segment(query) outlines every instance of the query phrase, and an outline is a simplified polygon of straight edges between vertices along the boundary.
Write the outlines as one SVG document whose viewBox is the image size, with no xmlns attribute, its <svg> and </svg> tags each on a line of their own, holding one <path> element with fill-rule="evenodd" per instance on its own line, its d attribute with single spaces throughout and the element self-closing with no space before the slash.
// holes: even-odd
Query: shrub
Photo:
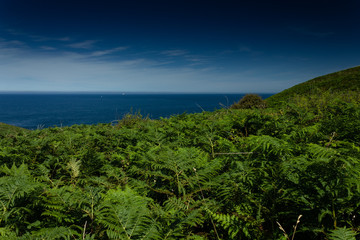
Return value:
<svg viewBox="0 0 360 240">
<path fill-rule="evenodd" d="M 266 103 L 259 95 L 255 94 L 246 94 L 238 103 L 234 103 L 231 107 L 233 109 L 247 109 L 262 108 L 266 108 Z"/>
</svg>

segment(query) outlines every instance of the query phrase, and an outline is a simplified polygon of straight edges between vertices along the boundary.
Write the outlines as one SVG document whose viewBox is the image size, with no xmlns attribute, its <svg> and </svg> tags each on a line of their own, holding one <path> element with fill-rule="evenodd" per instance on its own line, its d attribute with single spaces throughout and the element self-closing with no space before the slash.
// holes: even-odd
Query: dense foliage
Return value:
<svg viewBox="0 0 360 240">
<path fill-rule="evenodd" d="M 152 120 L 136 115 L 128 115 L 115 125 L 85 125 L 28 131 L 13 131 L 0 133 L 0 201 L 1 205 L 0 222 L 0 239 L 195 239 L 291 239 L 298 216 L 303 215 L 297 225 L 295 239 L 354 239 L 360 228 L 360 110 L 358 102 L 347 102 L 335 100 L 327 104 L 313 104 L 309 98 L 298 98 L 296 103 L 288 103 L 279 108 L 257 109 L 223 109 L 212 113 L 186 114 L 175 116 L 168 119 Z"/>
<path fill-rule="evenodd" d="M 247 109 L 262 108 L 266 108 L 266 103 L 259 95 L 255 94 L 246 94 L 243 98 L 239 100 L 239 102 L 233 104 L 230 108 L 233 109 Z"/>
</svg>

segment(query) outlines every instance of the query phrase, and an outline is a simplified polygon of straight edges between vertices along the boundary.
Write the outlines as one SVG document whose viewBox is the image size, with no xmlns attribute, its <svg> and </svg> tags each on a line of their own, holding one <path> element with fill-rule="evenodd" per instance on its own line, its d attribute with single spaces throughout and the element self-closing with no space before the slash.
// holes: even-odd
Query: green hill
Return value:
<svg viewBox="0 0 360 240">
<path fill-rule="evenodd" d="M 332 97 L 337 97 L 342 99 L 351 95 L 356 95 L 355 97 L 359 100 L 360 90 L 360 66 L 352 68 L 333 73 L 318 77 L 300 84 L 294 86 L 270 97 L 266 100 L 270 106 L 273 106 L 280 102 L 287 102 L 292 100 L 295 96 L 315 97 L 324 93 L 328 93 L 332 95 Z"/>
<path fill-rule="evenodd" d="M 30 130 L 28 130 L 23 128 L 10 125 L 3 123 L 0 122 L 0 136 L 5 136 L 17 134 L 21 132 L 28 131 Z"/>
</svg>

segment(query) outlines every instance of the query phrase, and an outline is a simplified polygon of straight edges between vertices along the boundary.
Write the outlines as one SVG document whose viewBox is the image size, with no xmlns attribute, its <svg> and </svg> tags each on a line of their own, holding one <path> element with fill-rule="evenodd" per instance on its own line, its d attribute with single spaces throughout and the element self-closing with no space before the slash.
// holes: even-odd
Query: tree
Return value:
<svg viewBox="0 0 360 240">
<path fill-rule="evenodd" d="M 259 95 L 255 94 L 246 94 L 238 103 L 234 103 L 231 107 L 233 109 L 245 109 L 262 108 L 266 108 L 266 103 Z"/>
</svg>

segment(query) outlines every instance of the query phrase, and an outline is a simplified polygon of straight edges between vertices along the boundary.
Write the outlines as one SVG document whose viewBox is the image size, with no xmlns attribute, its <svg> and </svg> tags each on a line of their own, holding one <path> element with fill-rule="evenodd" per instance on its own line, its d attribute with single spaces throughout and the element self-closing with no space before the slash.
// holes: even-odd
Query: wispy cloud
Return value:
<svg viewBox="0 0 360 240">
<path fill-rule="evenodd" d="M 0 44 L 4 45 L 2 46 L 15 47 L 23 47 L 27 45 L 25 42 L 17 40 L 9 40 L 2 38 L 0 38 Z"/>
<path fill-rule="evenodd" d="M 200 65 L 207 64 L 211 61 L 210 60 L 208 56 L 206 56 L 191 54 L 189 51 L 180 49 L 176 49 L 172 50 L 165 50 L 160 52 L 160 54 L 170 58 L 173 61 L 164 61 L 165 64 L 169 64 L 181 61 L 187 62 L 186 66 L 196 66 Z"/>
<path fill-rule="evenodd" d="M 167 51 L 162 51 L 161 54 L 168 56 L 174 57 L 177 56 L 183 56 L 189 53 L 187 52 L 189 51 L 183 50 L 165 50 Z"/>
<path fill-rule="evenodd" d="M 54 41 L 63 42 L 67 42 L 71 41 L 71 38 L 67 37 L 52 38 L 48 37 L 41 36 L 35 35 L 28 35 L 28 36 L 32 41 L 37 42 L 41 42 Z"/>
<path fill-rule="evenodd" d="M 10 41 L 3 38 L 0 38 L 0 63 L 4 63 L 13 61 L 13 57 L 17 56 L 22 49 L 29 49 L 27 45 L 23 42 L 15 40 L 10 40 Z"/>
<path fill-rule="evenodd" d="M 252 56 L 258 56 L 263 54 L 263 52 L 259 51 L 248 46 L 240 45 L 235 49 L 222 51 L 220 54 L 222 55 L 233 54 L 244 54 Z"/>
<path fill-rule="evenodd" d="M 69 41 L 72 39 L 69 37 L 63 37 L 61 38 L 55 38 L 54 40 L 65 42 Z"/>
<path fill-rule="evenodd" d="M 128 47 L 118 47 L 114 48 L 105 50 L 95 51 L 90 54 L 91 57 L 98 57 L 111 54 L 128 49 Z"/>
<path fill-rule="evenodd" d="M 69 37 L 49 37 L 38 35 L 29 34 L 18 30 L 12 29 L 6 29 L 5 31 L 11 35 L 14 36 L 19 36 L 24 37 L 32 41 L 37 42 L 53 41 L 66 42 L 70 41 L 72 39 Z"/>
<path fill-rule="evenodd" d="M 56 48 L 48 46 L 41 46 L 40 49 L 48 51 L 52 51 L 57 49 Z"/>
<path fill-rule="evenodd" d="M 190 57 L 186 59 L 188 60 L 186 61 L 188 61 L 191 63 L 188 65 L 192 66 L 201 65 L 207 62 L 207 61 L 198 57 Z"/>
<path fill-rule="evenodd" d="M 206 65 L 210 63 L 211 61 L 210 57 L 206 56 L 194 55 L 186 55 L 185 58 L 187 62 L 189 62 L 188 66 L 195 66 Z"/>
<path fill-rule="evenodd" d="M 99 41 L 93 40 L 88 40 L 84 41 L 75 43 L 73 43 L 66 45 L 72 48 L 83 49 L 91 49 L 93 48 L 95 43 Z"/>
</svg>

